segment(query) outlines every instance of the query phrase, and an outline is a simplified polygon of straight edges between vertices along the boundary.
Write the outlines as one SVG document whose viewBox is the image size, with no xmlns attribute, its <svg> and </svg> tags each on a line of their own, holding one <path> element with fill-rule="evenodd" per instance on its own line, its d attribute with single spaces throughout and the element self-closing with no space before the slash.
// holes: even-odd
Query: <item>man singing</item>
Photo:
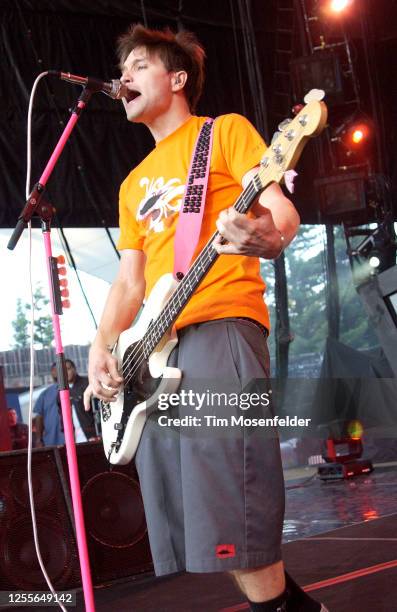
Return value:
<svg viewBox="0 0 397 612">
<path fill-rule="evenodd" d="M 145 425 L 136 456 L 156 574 L 162 575 L 184 570 L 192 572 L 230 572 L 247 598 L 253 611 L 281 611 L 318 612 L 326 609 L 305 594 L 284 571 L 281 555 L 281 542 L 284 508 L 284 483 L 277 436 L 249 436 L 242 427 L 239 436 L 167 436 L 154 417 Z M 90 388 L 100 400 L 113 401 L 122 383 L 116 360 L 110 351 L 121 332 L 130 327 L 143 302 L 160 276 L 173 270 L 175 232 L 194 145 L 206 118 L 194 115 L 204 82 L 204 51 L 192 33 L 149 30 L 138 24 L 130 28 L 119 40 L 118 49 L 125 95 L 123 101 L 128 121 L 146 124 L 154 139 L 154 149 L 126 178 L 120 189 L 120 268 L 109 294 L 97 333 L 90 352 L 89 371 Z M 217 228 L 220 234 L 214 246 L 220 255 L 176 322 L 179 341 L 168 361 L 183 371 L 183 388 L 189 389 L 189 380 L 233 377 L 242 390 L 242 380 L 267 378 L 269 374 L 268 354 L 266 342 L 269 319 L 263 296 L 265 286 L 260 274 L 259 258 L 276 259 L 294 237 L 299 225 L 299 216 L 276 182 L 263 191 L 247 216 L 233 210 L 233 203 L 253 176 L 266 149 L 265 143 L 249 121 L 237 114 L 228 114 L 215 119 L 208 187 L 203 220 L 195 258 Z"/>
</svg>

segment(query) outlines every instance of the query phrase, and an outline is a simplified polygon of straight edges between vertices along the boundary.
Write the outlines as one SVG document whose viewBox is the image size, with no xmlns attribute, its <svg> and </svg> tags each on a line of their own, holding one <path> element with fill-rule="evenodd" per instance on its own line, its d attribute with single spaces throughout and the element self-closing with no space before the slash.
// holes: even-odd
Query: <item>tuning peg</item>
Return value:
<svg viewBox="0 0 397 612">
<path fill-rule="evenodd" d="M 325 97 L 325 93 L 324 90 L 318 89 L 312 89 L 306 94 L 304 98 L 304 102 L 307 104 L 313 101 L 320 101 Z"/>
<path fill-rule="evenodd" d="M 281 135 L 281 132 L 277 131 L 273 134 L 271 142 L 272 145 Z"/>
<path fill-rule="evenodd" d="M 282 131 L 280 132 L 284 131 L 287 126 L 291 123 L 292 119 L 290 118 L 285 118 L 278 126 L 278 130 Z"/>
<path fill-rule="evenodd" d="M 298 115 L 298 114 L 304 107 L 305 106 L 301 104 L 297 104 L 292 107 L 292 111 L 294 115 Z"/>
</svg>

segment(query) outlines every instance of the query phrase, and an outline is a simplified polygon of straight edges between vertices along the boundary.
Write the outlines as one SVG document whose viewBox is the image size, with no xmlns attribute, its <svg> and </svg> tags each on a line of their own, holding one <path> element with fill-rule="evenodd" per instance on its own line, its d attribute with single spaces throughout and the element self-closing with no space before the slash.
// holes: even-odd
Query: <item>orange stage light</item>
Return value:
<svg viewBox="0 0 397 612">
<path fill-rule="evenodd" d="M 339 13 L 346 9 L 350 3 L 350 0 L 332 0 L 330 4 L 330 10 L 334 12 Z"/>
<path fill-rule="evenodd" d="M 352 141 L 357 144 L 363 140 L 364 136 L 364 134 L 362 130 L 360 129 L 355 129 L 352 135 Z"/>
<path fill-rule="evenodd" d="M 367 143 L 369 139 L 370 135 L 370 129 L 367 123 L 356 123 L 351 125 L 347 132 L 347 138 L 346 145 L 361 146 Z"/>
</svg>

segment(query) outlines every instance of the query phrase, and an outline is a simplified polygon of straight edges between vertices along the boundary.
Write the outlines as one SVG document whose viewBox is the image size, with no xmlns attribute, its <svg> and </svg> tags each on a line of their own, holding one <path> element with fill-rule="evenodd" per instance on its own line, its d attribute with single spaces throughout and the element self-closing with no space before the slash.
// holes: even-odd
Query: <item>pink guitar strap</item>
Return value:
<svg viewBox="0 0 397 612">
<path fill-rule="evenodd" d="M 186 187 L 177 225 L 174 242 L 174 266 L 173 275 L 177 280 L 181 280 L 187 272 L 199 239 L 205 205 L 213 138 L 214 119 L 208 118 L 203 125 L 197 138 L 191 160 Z"/>
</svg>

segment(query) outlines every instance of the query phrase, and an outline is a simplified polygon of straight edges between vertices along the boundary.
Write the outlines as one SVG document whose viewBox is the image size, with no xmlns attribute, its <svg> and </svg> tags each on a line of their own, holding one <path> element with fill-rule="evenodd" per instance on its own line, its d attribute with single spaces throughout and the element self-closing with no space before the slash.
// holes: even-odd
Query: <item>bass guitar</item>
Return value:
<svg viewBox="0 0 397 612">
<path fill-rule="evenodd" d="M 104 450 L 110 464 L 125 464 L 131 461 L 136 451 L 147 416 L 157 409 L 158 396 L 163 393 L 170 394 L 176 392 L 180 384 L 182 374 L 180 370 L 167 365 L 168 358 L 178 340 L 174 326 L 176 320 L 189 301 L 195 290 L 219 257 L 212 244 L 219 232 L 215 232 L 195 260 L 182 280 L 176 281 L 171 273 L 163 275 L 155 285 L 136 324 L 122 333 L 113 349 L 113 354 L 117 359 L 124 382 L 115 402 L 101 402 L 101 421 Z M 293 119 L 283 121 L 260 163 L 260 169 L 240 195 L 234 205 L 237 212 L 246 214 L 261 192 L 273 182 L 282 182 L 286 172 L 294 167 L 307 140 L 319 134 L 324 128 L 327 117 L 327 107 L 322 101 L 323 91 L 314 90 L 305 97 L 306 104 Z"/>
</svg>

